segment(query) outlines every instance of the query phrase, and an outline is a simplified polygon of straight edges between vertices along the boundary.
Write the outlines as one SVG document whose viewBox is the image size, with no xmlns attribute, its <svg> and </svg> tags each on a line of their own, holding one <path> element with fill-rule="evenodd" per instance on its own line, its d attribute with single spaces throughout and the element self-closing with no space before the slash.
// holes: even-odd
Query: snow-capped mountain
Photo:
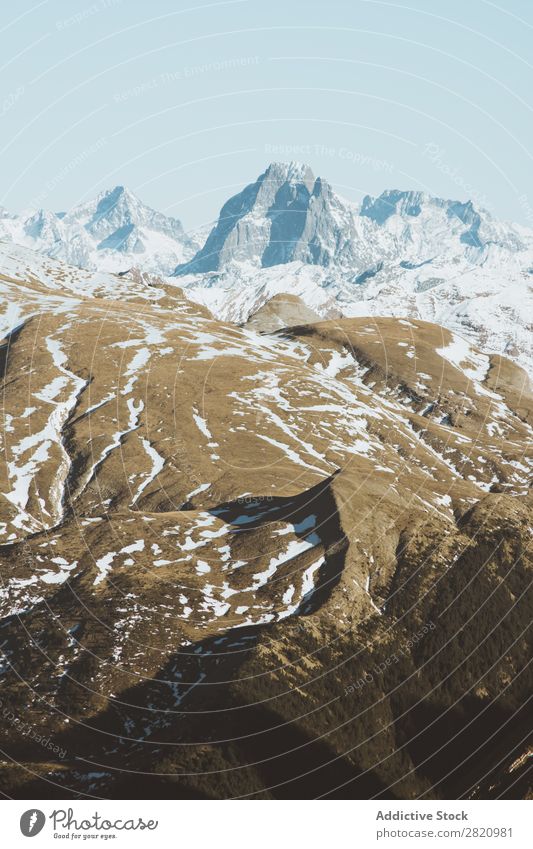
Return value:
<svg viewBox="0 0 533 849">
<path fill-rule="evenodd" d="M 269 267 L 297 260 L 326 267 L 333 263 L 349 264 L 355 260 L 354 247 L 359 237 L 364 235 L 364 227 L 358 232 L 356 208 L 336 195 L 328 183 L 315 177 L 307 165 L 292 163 L 272 163 L 257 180 L 231 199 L 222 207 L 217 223 L 209 235 L 204 246 L 192 260 L 176 269 L 178 274 L 200 273 L 223 270 L 237 262 L 248 262 L 257 267 Z"/>
<path fill-rule="evenodd" d="M 479 757 L 479 734 L 469 731 L 489 704 L 499 704 L 491 721 L 502 738 L 501 715 L 514 717 L 530 698 L 531 622 L 531 499 L 533 398 L 522 370 L 504 357 L 482 353 L 457 334 L 429 322 L 391 318 L 344 318 L 319 321 L 295 296 L 272 300 L 243 328 L 214 319 L 169 283 L 138 272 L 120 275 L 77 269 L 18 245 L 0 243 L 0 319 L 4 327 L 0 485 L 0 548 L 1 700 L 14 714 L 31 720 L 32 735 L 0 721 L 0 791 L 11 798 L 81 797 L 122 798 L 140 775 L 142 798 L 242 798 L 249 795 L 317 798 L 346 788 L 346 797 L 421 798 L 432 789 L 423 761 L 430 759 L 437 775 L 459 776 L 440 795 L 464 797 L 464 760 L 471 751 L 467 782 L 475 786 L 500 769 L 504 750 L 515 763 L 523 722 Z M 452 739 L 431 732 L 423 754 L 406 746 L 421 702 L 429 718 L 443 715 Z M 468 731 L 457 743 L 457 723 L 455 710 Z M 43 740 L 59 743 L 44 751 Z"/>
<path fill-rule="evenodd" d="M 314 177 L 307 165 L 274 163 L 252 184 L 226 203 L 203 248 L 188 262 L 175 269 L 190 296 L 209 307 L 219 317 L 241 322 L 277 293 L 290 292 L 322 315 L 390 315 L 423 318 L 462 332 L 481 347 L 511 356 L 531 369 L 531 327 L 526 316 L 532 315 L 533 233 L 520 225 L 498 222 L 486 211 L 468 202 L 441 199 L 425 193 L 394 190 L 385 191 L 377 198 L 366 196 L 359 207 L 339 197 L 325 180 Z"/>
<path fill-rule="evenodd" d="M 192 255 L 199 245 L 186 235 L 180 221 L 156 211 L 145 205 L 131 192 L 123 186 L 117 186 L 101 193 L 93 200 L 76 206 L 66 213 L 55 213 L 41 209 L 16 216 L 0 209 L 0 238 L 9 239 L 52 257 L 89 270 L 122 272 L 134 266 L 161 274 L 170 274 L 175 266 Z"/>
<path fill-rule="evenodd" d="M 472 203 L 441 199 L 421 192 L 391 190 L 383 192 L 377 199 L 367 195 L 358 206 L 338 196 L 324 179 L 315 177 L 307 165 L 294 163 L 272 163 L 257 180 L 231 199 L 222 207 L 219 217 L 204 246 L 190 261 L 178 267 L 176 274 L 201 273 L 226 270 L 236 263 L 245 263 L 264 268 L 295 261 L 327 268 L 333 267 L 349 275 L 350 281 L 359 284 L 393 264 L 407 270 L 429 264 L 443 256 L 462 260 L 470 265 L 482 263 L 499 251 L 517 255 L 533 246 L 533 234 L 517 226 L 496 222 L 486 210 L 477 210 Z"/>
<path fill-rule="evenodd" d="M 118 186 L 63 214 L 39 210 L 16 216 L 0 208 L 0 237 L 88 270 L 123 272 L 134 267 L 178 280 L 190 298 L 208 307 L 220 319 L 243 323 L 274 295 L 286 293 L 299 296 L 308 307 L 324 317 L 378 315 L 419 318 L 439 323 L 463 334 L 487 352 L 505 353 L 533 371 L 530 316 L 533 311 L 533 232 L 516 224 L 498 222 L 490 213 L 468 201 L 446 200 L 421 192 L 386 190 L 378 197 L 365 196 L 359 206 L 339 196 L 327 181 L 314 175 L 308 165 L 293 163 L 272 163 L 261 176 L 225 203 L 213 228 L 187 235 L 180 222 L 146 206 L 128 189 Z"/>
</svg>

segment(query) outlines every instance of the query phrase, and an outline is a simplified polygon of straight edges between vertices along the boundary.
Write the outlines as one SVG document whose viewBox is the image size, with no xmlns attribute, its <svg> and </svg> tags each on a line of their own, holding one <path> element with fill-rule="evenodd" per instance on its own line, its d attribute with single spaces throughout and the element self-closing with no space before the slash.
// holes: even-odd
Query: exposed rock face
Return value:
<svg viewBox="0 0 533 849">
<path fill-rule="evenodd" d="M 387 190 L 376 198 L 366 196 L 359 207 L 338 196 L 327 182 L 314 176 L 305 165 L 274 163 L 256 181 L 227 202 L 204 246 L 191 261 L 180 265 L 176 270 L 190 296 L 208 306 L 219 318 L 243 322 L 271 297 L 286 292 L 302 297 L 307 306 L 327 318 L 335 311 L 346 316 L 393 315 L 434 321 L 468 336 L 475 345 L 513 357 L 533 373 L 530 314 L 533 309 L 531 278 L 533 266 L 533 233 L 524 227 L 496 221 L 488 211 L 476 208 L 472 203 L 441 199 L 422 192 Z"/>
<path fill-rule="evenodd" d="M 333 193 L 330 186 L 320 178 L 316 179 L 308 166 L 297 164 L 272 163 L 257 180 L 227 202 L 222 208 L 217 224 L 210 234 L 204 246 L 190 262 L 179 267 L 178 274 L 200 273 L 219 270 L 234 262 L 251 262 L 264 268 L 297 260 L 308 263 L 327 266 L 332 260 L 340 239 L 347 240 L 351 234 L 350 221 L 354 212 Z M 343 233 L 339 226 L 341 218 L 348 231 Z M 334 221 L 335 213 L 340 217 Z"/>
<path fill-rule="evenodd" d="M 523 756 L 531 649 L 531 389 L 525 372 L 505 358 L 482 353 L 456 334 L 429 322 L 370 317 L 322 321 L 285 328 L 269 336 L 216 320 L 167 283 L 139 273 L 120 277 L 83 272 L 11 247 L 1 246 L 0 283 L 11 305 L 2 352 L 5 421 L 0 475 L 2 703 L 23 722 L 2 724 L 0 787 L 9 796 L 276 798 L 345 797 L 428 798 L 491 797 L 495 785 L 516 792 L 504 773 L 488 785 L 483 778 L 503 760 Z"/>
<path fill-rule="evenodd" d="M 501 252 L 524 268 L 532 260 L 533 234 L 524 228 L 495 221 L 487 211 L 476 209 L 472 203 L 438 198 L 422 192 L 387 190 L 378 197 L 365 196 L 360 207 L 341 198 L 324 179 L 315 177 L 307 165 L 292 163 L 272 163 L 265 172 L 222 207 L 217 223 L 209 235 L 204 246 L 190 261 L 179 266 L 175 273 L 182 275 L 231 270 L 235 264 L 250 264 L 257 269 L 295 262 L 335 269 L 347 282 L 361 284 L 384 271 L 383 278 L 396 270 L 403 271 L 461 261 L 465 269 L 482 264 L 492 266 L 501 261 Z"/>
<path fill-rule="evenodd" d="M 483 350 L 508 356 L 533 373 L 530 315 L 533 311 L 533 231 L 515 224 L 497 221 L 492 214 L 469 201 L 447 200 L 422 192 L 392 189 L 356 204 L 341 198 L 322 177 L 316 177 L 304 163 L 274 163 L 256 180 L 224 204 L 215 226 L 186 235 L 179 221 L 145 206 L 130 190 L 120 185 L 63 214 L 37 209 L 17 216 L 0 209 L 0 237 L 85 269 L 123 273 L 135 267 L 160 276 L 176 274 L 190 297 L 207 307 L 217 318 L 242 324 L 273 296 L 285 293 L 299 296 L 308 308 L 325 318 L 343 316 L 390 315 L 417 318 L 437 323 L 463 335 Z"/>
</svg>

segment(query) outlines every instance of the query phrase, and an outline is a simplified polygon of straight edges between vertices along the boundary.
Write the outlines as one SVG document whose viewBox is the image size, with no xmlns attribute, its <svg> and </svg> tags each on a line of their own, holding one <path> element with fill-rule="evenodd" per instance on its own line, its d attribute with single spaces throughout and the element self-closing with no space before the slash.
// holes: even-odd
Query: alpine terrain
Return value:
<svg viewBox="0 0 533 849">
<path fill-rule="evenodd" d="M 485 210 L 476 208 L 470 201 L 444 200 L 420 192 L 388 190 L 376 198 L 366 196 L 358 206 L 339 197 L 328 183 L 299 163 L 273 163 L 258 179 L 226 203 L 204 245 L 190 261 L 180 264 L 175 271 L 190 296 L 205 304 L 220 318 L 242 322 L 275 294 L 288 293 L 301 297 L 307 306 L 325 317 L 342 314 L 347 317 L 386 315 L 419 318 L 445 326 L 487 350 L 508 355 L 531 370 L 533 366 L 531 338 L 533 306 L 533 232 L 523 226 L 498 222 Z"/>
<path fill-rule="evenodd" d="M 326 180 L 315 176 L 306 164 L 274 162 L 253 182 L 225 203 L 213 228 L 206 225 L 187 235 L 180 221 L 151 209 L 122 185 L 101 193 L 95 200 L 77 205 L 64 214 L 34 208 L 17 216 L 0 208 L 0 237 L 87 270 L 124 273 L 136 268 L 162 277 L 177 276 L 188 297 L 204 305 L 218 318 L 243 324 L 276 294 L 298 296 L 307 308 L 325 318 L 340 317 L 391 316 L 420 319 L 444 326 L 486 351 L 506 355 L 530 371 L 533 367 L 531 340 L 533 305 L 533 231 L 521 225 L 501 222 L 469 201 L 447 200 L 412 190 L 386 190 L 378 197 L 365 196 L 359 205 L 340 197 Z"/>
<path fill-rule="evenodd" d="M 119 272 L 134 267 L 147 268 L 160 274 L 170 274 L 178 263 L 192 255 L 198 246 L 194 240 L 186 235 L 180 221 L 153 210 L 145 205 L 131 192 L 122 186 L 117 186 L 110 190 L 100 193 L 95 200 L 76 206 L 66 213 L 55 213 L 40 209 L 30 210 L 20 215 L 9 214 L 6 210 L 0 208 L 0 238 L 10 240 L 52 257 L 86 269 Z"/>
<path fill-rule="evenodd" d="M 482 798 L 531 796 L 528 708 L 531 689 L 533 395 L 528 375 L 531 234 L 521 227 L 501 224 L 472 206 L 406 192 L 388 192 L 355 208 L 303 166 L 276 164 L 225 205 L 204 246 L 192 243 L 178 222 L 151 211 L 121 188 L 61 215 L 1 218 L 0 277 L 2 300 L 2 457 L 0 472 L 1 791 L 14 798 Z"/>
</svg>

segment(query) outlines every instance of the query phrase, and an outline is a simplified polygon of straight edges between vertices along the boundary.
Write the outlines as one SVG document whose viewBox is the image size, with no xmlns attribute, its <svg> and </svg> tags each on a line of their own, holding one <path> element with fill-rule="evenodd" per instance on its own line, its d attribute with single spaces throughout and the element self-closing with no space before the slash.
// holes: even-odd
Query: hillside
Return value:
<svg viewBox="0 0 533 849">
<path fill-rule="evenodd" d="M 16 798 L 76 797 L 449 798 L 493 793 L 483 778 L 523 745 L 530 679 L 532 399 L 527 373 L 506 358 L 482 352 L 456 333 L 426 321 L 367 316 L 314 321 L 291 299 L 301 322 L 267 333 L 217 320 L 168 282 L 142 273 L 119 276 L 84 272 L 10 245 L 0 245 L 0 285 L 8 305 L 2 350 L 4 414 L 0 546 L 3 701 L 32 731 L 3 726 L 0 788 Z M 35 738 L 50 739 L 58 753 Z"/>
<path fill-rule="evenodd" d="M 469 199 L 445 198 L 407 188 L 386 188 L 377 198 L 366 194 L 358 204 L 343 198 L 323 176 L 315 176 L 308 165 L 296 162 L 273 162 L 258 177 L 224 203 L 212 228 L 204 222 L 196 231 L 187 233 L 179 220 L 150 208 L 125 186 L 115 186 L 63 213 L 33 208 L 17 215 L 0 208 L 0 238 L 92 272 L 126 273 L 134 269 L 168 279 L 169 285 L 178 283 L 192 299 L 208 308 L 218 319 L 243 324 L 274 296 L 298 296 L 306 307 L 323 318 L 389 316 L 420 319 L 444 326 L 484 351 L 509 357 L 533 374 L 531 339 L 533 306 L 533 230 L 498 218 Z M 173 205 L 181 200 L 177 186 L 169 199 Z"/>
</svg>

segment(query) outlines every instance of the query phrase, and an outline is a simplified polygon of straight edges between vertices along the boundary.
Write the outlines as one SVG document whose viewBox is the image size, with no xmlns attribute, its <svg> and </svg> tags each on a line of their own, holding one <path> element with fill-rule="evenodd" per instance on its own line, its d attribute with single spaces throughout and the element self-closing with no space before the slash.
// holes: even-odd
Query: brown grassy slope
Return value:
<svg viewBox="0 0 533 849">
<path fill-rule="evenodd" d="M 449 362 L 450 333 L 431 324 L 384 319 L 349 319 L 298 326 L 270 338 L 215 321 L 173 291 L 153 303 L 140 294 L 123 301 L 85 296 L 70 303 L 31 280 L 12 294 L 34 311 L 4 344 L 4 413 L 0 568 L 2 580 L 3 691 L 14 716 L 27 717 L 34 734 L 3 724 L 2 790 L 10 795 L 195 796 L 204 797 L 427 796 L 491 795 L 484 776 L 521 743 L 527 724 L 531 559 L 530 539 L 531 397 L 522 371 L 509 362 L 465 348 L 464 361 Z M 50 736 L 67 754 L 53 759 L 35 733 Z"/>
</svg>

